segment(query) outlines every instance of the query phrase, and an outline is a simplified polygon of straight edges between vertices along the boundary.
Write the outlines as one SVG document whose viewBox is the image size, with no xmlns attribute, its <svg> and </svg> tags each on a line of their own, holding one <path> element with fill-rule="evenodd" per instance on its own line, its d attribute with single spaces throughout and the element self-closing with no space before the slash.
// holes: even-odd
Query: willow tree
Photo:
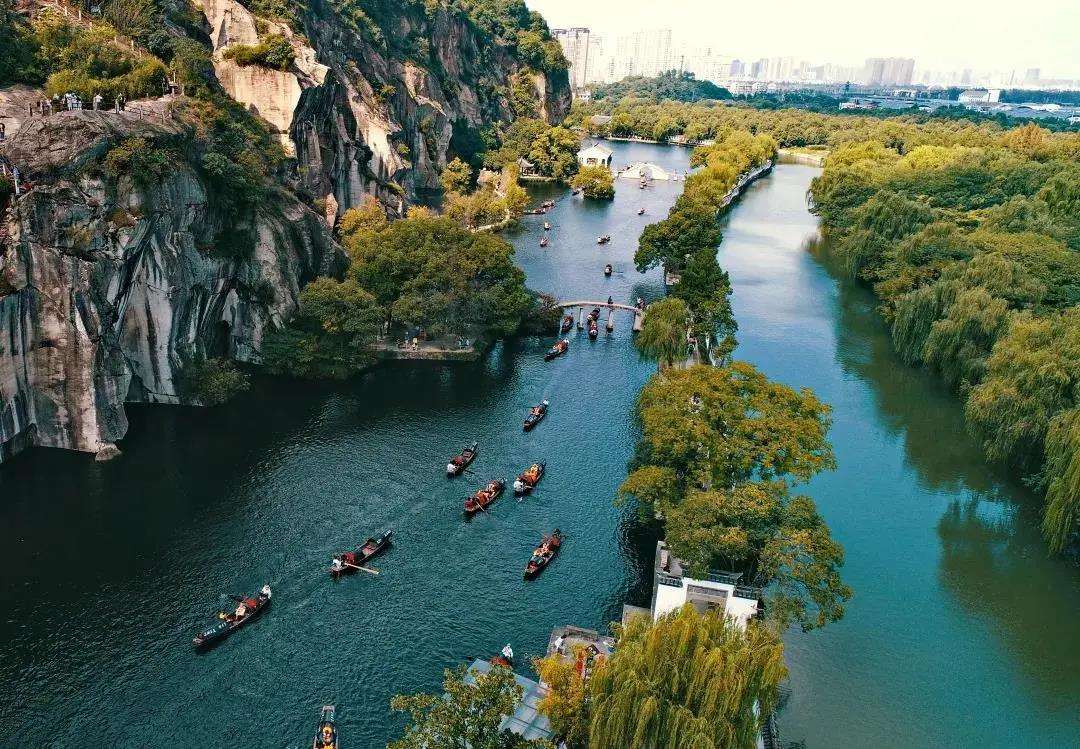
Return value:
<svg viewBox="0 0 1080 749">
<path fill-rule="evenodd" d="M 391 708 L 396 711 L 407 712 L 411 719 L 402 738 L 389 744 L 388 749 L 504 749 L 511 746 L 523 749 L 551 749 L 551 743 L 539 740 L 527 741 L 516 737 L 501 729 L 502 717 L 511 714 L 524 693 L 509 669 L 497 667 L 486 673 L 478 673 L 466 680 L 464 668 L 444 671 L 443 694 L 420 693 L 411 695 L 397 695 L 391 701 Z"/>
<path fill-rule="evenodd" d="M 775 710 L 780 682 L 786 677 L 782 644 L 774 632 L 752 622 L 745 632 L 716 611 L 701 615 L 690 605 L 653 623 L 640 616 L 620 630 L 614 655 L 595 669 L 589 681 L 589 749 L 661 748 L 672 749 L 748 749 L 755 745 L 762 718 Z"/>
<path fill-rule="evenodd" d="M 657 361 L 662 365 L 673 366 L 676 359 L 684 356 L 687 349 L 687 334 L 690 327 L 690 316 L 688 307 L 684 301 L 675 297 L 668 297 L 647 306 L 641 330 L 635 338 L 635 343 L 642 356 Z"/>
<path fill-rule="evenodd" d="M 1046 463 L 1043 474 L 1046 485 L 1046 508 L 1042 526 L 1044 534 L 1052 551 L 1060 552 L 1071 542 L 1080 530 L 1080 408 L 1074 408 L 1060 414 L 1051 422 L 1046 439 Z"/>
</svg>

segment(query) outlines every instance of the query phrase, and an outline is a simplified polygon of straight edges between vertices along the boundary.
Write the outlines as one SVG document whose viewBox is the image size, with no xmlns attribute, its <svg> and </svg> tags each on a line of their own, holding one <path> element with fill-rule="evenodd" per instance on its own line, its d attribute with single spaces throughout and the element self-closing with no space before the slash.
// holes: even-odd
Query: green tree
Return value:
<svg viewBox="0 0 1080 749">
<path fill-rule="evenodd" d="M 644 617 L 637 617 L 619 631 L 615 655 L 598 666 L 589 681 L 590 711 L 589 749 L 624 749 L 628 747 L 708 747 L 718 749 L 750 749 L 755 745 L 762 718 L 776 708 L 780 683 L 786 676 L 782 644 L 774 633 L 752 622 L 745 632 L 716 611 L 700 615 L 690 605 L 652 624 Z"/>
<path fill-rule="evenodd" d="M 690 314 L 686 303 L 676 297 L 669 297 L 648 305 L 646 309 L 641 331 L 634 337 L 635 344 L 643 357 L 656 361 L 662 365 L 673 366 L 676 360 L 684 358 L 687 350 L 687 335 L 690 325 Z"/>
<path fill-rule="evenodd" d="M 448 193 L 458 193 L 463 194 L 467 192 L 472 182 L 472 169 L 459 158 L 455 158 L 445 166 L 440 178 L 440 183 L 444 191 Z"/>
<path fill-rule="evenodd" d="M 548 691 L 538 705 L 539 711 L 547 716 L 551 722 L 553 733 L 573 749 L 582 749 L 588 745 L 589 717 L 586 680 L 576 664 L 586 657 L 584 646 L 575 646 L 570 659 L 556 653 L 534 661 L 534 668 Z"/>
<path fill-rule="evenodd" d="M 212 358 L 208 359 L 199 357 L 186 367 L 182 376 L 182 389 L 189 398 L 202 405 L 209 406 L 220 405 L 230 400 L 236 395 L 249 389 L 250 383 L 248 375 L 238 369 L 234 362 L 220 358 Z"/>
<path fill-rule="evenodd" d="M 600 165 L 581 166 L 571 182 L 572 188 L 581 190 L 585 198 L 597 200 L 610 200 L 614 198 L 614 178 L 609 168 Z"/>
<path fill-rule="evenodd" d="M 511 747 L 523 749 L 550 749 L 550 743 L 538 740 L 528 741 L 518 739 L 499 729 L 503 718 L 511 713 L 524 694 L 510 669 L 495 667 L 487 673 L 476 673 L 467 682 L 465 669 L 444 671 L 443 695 L 421 693 L 410 695 L 397 695 L 391 701 L 391 710 L 408 713 L 410 721 L 403 737 L 388 744 L 389 749 L 504 749 Z"/>
</svg>

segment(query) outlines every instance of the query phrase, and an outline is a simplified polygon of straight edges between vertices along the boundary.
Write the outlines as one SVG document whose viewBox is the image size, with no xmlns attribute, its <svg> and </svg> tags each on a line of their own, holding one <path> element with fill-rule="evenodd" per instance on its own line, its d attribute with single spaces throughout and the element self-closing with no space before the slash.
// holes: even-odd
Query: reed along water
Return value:
<svg viewBox="0 0 1080 749">
<path fill-rule="evenodd" d="M 390 364 L 342 385 L 263 380 L 233 403 L 214 409 L 130 406 L 132 427 L 117 461 L 99 465 L 85 455 L 35 449 L 0 468 L 0 746 L 36 741 L 71 747 L 309 746 L 322 704 L 337 704 L 343 747 L 376 747 L 399 735 L 404 717 L 388 712 L 393 693 L 439 689 L 443 671 L 512 643 L 519 665 L 544 651 L 551 628 L 565 624 L 601 628 L 620 615 L 622 602 L 646 603 L 654 535 L 611 504 L 634 445 L 633 401 L 655 366 L 638 360 L 626 314 L 594 343 L 574 331 L 568 355 L 544 364 L 551 337 L 502 342 L 475 364 Z M 787 384 L 811 387 L 835 408 L 832 438 L 840 467 L 807 486 L 848 554 L 845 579 L 856 591 L 844 621 L 817 632 L 787 636 L 793 695 L 782 717 L 785 739 L 805 739 L 809 747 L 1067 746 L 1080 734 L 1080 586 L 1075 568 L 1048 558 L 1036 532 L 1037 500 L 1004 474 L 987 468 L 964 428 L 959 402 L 930 376 L 899 364 L 868 293 L 841 280 L 809 243 L 817 224 L 804 205 L 813 168 L 783 165 L 751 187 L 727 218 L 720 260 L 732 275 L 741 356 Z M 683 183 L 658 183 L 645 190 L 626 179 L 612 203 L 587 204 L 562 189 L 537 188 L 533 195 L 558 201 L 549 215 L 528 217 L 509 236 L 531 287 L 566 300 L 654 300 L 663 293 L 660 273 L 637 274 L 631 260 L 641 228 L 665 215 Z M 219 594 L 253 592 L 266 581 L 274 588 L 268 612 L 204 655 L 194 652 L 190 640 L 222 603 Z M 511 479 L 536 460 L 548 461 L 539 489 L 519 503 L 510 491 L 468 523 L 462 517 L 462 500 L 490 478 Z M 395 546 L 372 563 L 379 576 L 357 573 L 335 583 L 326 571 L 331 557 L 391 527 Z M 689 165 L 683 149 L 614 143 L 616 166 L 644 159 L 681 172 Z M 567 535 L 561 554 L 534 583 L 521 579 L 531 548 L 557 526 Z M 481 447 L 471 474 L 448 481 L 445 461 L 475 438 Z M 520 426 L 528 407 L 550 399 L 549 416 L 529 435 Z M 544 220 L 552 223 L 548 248 L 538 247 Z"/>
</svg>

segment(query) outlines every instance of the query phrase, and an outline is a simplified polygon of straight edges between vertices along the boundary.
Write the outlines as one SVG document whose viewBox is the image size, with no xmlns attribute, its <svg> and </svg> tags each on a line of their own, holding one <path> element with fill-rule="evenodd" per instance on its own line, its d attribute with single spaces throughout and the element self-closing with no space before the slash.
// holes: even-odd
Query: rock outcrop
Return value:
<svg viewBox="0 0 1080 749">
<path fill-rule="evenodd" d="M 30 443 L 114 455 L 112 446 L 127 430 L 124 402 L 178 403 L 184 398 L 182 368 L 196 356 L 223 356 L 257 362 L 260 341 L 269 323 L 279 323 L 295 310 L 300 288 L 317 275 L 338 272 L 344 260 L 324 220 L 284 189 L 245 219 L 255 244 L 243 258 L 216 257 L 207 247 L 228 227 L 214 203 L 212 191 L 198 171 L 180 158 L 154 185 L 138 185 L 127 176 L 113 182 L 82 166 L 92 163 L 123 138 L 138 137 L 159 146 L 186 136 L 185 126 L 176 118 L 85 111 L 63 113 L 28 122 L 8 145 L 11 161 L 21 165 L 30 188 L 6 213 L 0 245 L 0 458 Z"/>
<path fill-rule="evenodd" d="M 314 0 L 290 23 L 257 17 L 235 0 L 199 0 L 216 76 L 224 92 L 262 118 L 292 160 L 287 176 L 278 174 L 277 194 L 242 219 L 255 247 L 241 258 L 221 256 L 209 249 L 230 226 L 200 168 L 181 159 L 153 185 L 137 184 L 130 175 L 108 178 L 99 167 L 105 152 L 124 138 L 140 137 L 158 145 L 189 136 L 184 123 L 157 103 L 140 102 L 140 113 L 71 112 L 27 120 L 17 134 L 8 129 L 7 157 L 21 168 L 31 188 L 10 204 L 0 223 L 0 460 L 29 444 L 75 449 L 112 457 L 127 428 L 125 401 L 170 403 L 185 402 L 183 367 L 196 357 L 210 356 L 257 362 L 264 332 L 293 314 L 301 287 L 316 275 L 340 272 L 345 261 L 330 229 L 344 211 L 374 194 L 394 213 L 438 183 L 439 172 L 452 156 L 472 156 L 485 128 L 513 119 L 513 88 L 532 90 L 538 116 L 560 121 L 570 107 L 570 91 L 565 70 L 546 75 L 523 64 L 510 47 L 485 38 L 465 12 L 451 3 L 405 3 L 379 20 L 381 37 L 393 42 L 372 43 L 348 3 Z M 257 45 L 269 33 L 286 37 L 296 56 L 288 70 L 238 64 L 224 55 L 231 45 Z M 190 33 L 172 25 L 169 33 Z"/>
<path fill-rule="evenodd" d="M 570 109 L 570 90 L 565 70 L 550 75 L 527 68 L 506 48 L 484 40 L 468 20 L 439 4 L 430 14 L 406 4 L 382 33 L 389 39 L 424 39 L 429 50 L 427 65 L 408 57 L 396 57 L 387 49 L 366 41 L 326 3 L 303 15 L 304 35 L 298 34 L 287 24 L 257 17 L 235 0 L 201 0 L 200 6 L 210 27 L 215 73 L 228 93 L 272 124 L 289 154 L 297 156 L 299 180 L 309 194 L 334 200 L 340 213 L 359 203 L 367 193 L 376 196 L 395 209 L 425 190 L 438 189 L 438 174 L 455 152 L 453 141 L 514 118 L 508 88 L 519 77 L 534 91 L 539 115 L 551 122 L 560 121 Z M 235 64 L 223 55 L 233 44 L 253 45 L 268 34 L 280 34 L 291 42 L 297 60 L 288 72 Z"/>
</svg>

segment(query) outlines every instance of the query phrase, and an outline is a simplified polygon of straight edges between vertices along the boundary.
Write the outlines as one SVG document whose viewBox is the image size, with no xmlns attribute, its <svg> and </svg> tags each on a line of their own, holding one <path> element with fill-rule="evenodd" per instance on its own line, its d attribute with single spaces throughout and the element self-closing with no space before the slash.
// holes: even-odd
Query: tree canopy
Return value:
<svg viewBox="0 0 1080 749">
<path fill-rule="evenodd" d="M 610 200 L 614 198 L 615 191 L 613 175 L 608 167 L 601 165 L 588 165 L 581 167 L 570 183 L 572 188 L 581 190 L 584 197 L 588 199 L 599 200 Z"/>
<path fill-rule="evenodd" d="M 653 623 L 645 617 L 636 617 L 617 633 L 617 645 L 611 658 L 598 664 L 589 681 L 589 749 L 622 749 L 629 747 L 708 747 L 712 749 L 749 749 L 755 745 L 762 719 L 776 708 L 780 683 L 786 676 L 782 643 L 773 631 L 752 622 L 744 632 L 718 612 L 699 614 L 689 605 Z"/>
<path fill-rule="evenodd" d="M 791 494 L 789 487 L 835 465 L 828 439 L 829 411 L 808 389 L 798 392 L 768 379 L 748 363 L 735 362 L 724 367 L 698 366 L 669 370 L 651 379 L 639 395 L 637 411 L 642 429 L 631 471 L 619 491 L 624 498 L 632 497 L 643 514 L 660 518 L 665 523 L 666 539 L 673 553 L 689 565 L 692 574 L 700 575 L 717 568 L 742 572 L 745 579 L 767 587 L 769 617 L 784 628 L 796 623 L 807 630 L 841 618 L 851 592 L 838 578 L 844 556 L 809 497 Z"/>
<path fill-rule="evenodd" d="M 811 184 L 814 208 L 822 217 L 830 236 L 830 251 L 849 273 L 874 286 L 898 352 L 907 363 L 928 365 L 963 396 L 968 421 L 990 459 L 1010 464 L 1048 493 L 1043 528 L 1053 550 L 1060 551 L 1078 536 L 1074 516 L 1080 500 L 1077 483 L 1070 477 L 1077 445 L 1070 437 L 1068 414 L 1080 404 L 1080 349 L 1075 338 L 1080 290 L 1080 133 L 1053 133 L 1031 124 L 1004 131 L 965 127 L 947 135 L 936 128 L 896 125 L 890 137 L 842 143 L 829 155 L 824 172 Z"/>
<path fill-rule="evenodd" d="M 389 749 L 523 749 L 552 749 L 549 742 L 538 740 L 528 741 L 500 728 L 503 717 L 512 713 L 524 693 L 509 669 L 496 667 L 485 673 L 473 673 L 471 683 L 466 681 L 464 667 L 454 672 L 448 669 L 444 672 L 443 695 L 423 693 L 395 696 L 391 701 L 391 710 L 409 713 L 409 721 L 403 737 L 389 744 Z"/>
</svg>

